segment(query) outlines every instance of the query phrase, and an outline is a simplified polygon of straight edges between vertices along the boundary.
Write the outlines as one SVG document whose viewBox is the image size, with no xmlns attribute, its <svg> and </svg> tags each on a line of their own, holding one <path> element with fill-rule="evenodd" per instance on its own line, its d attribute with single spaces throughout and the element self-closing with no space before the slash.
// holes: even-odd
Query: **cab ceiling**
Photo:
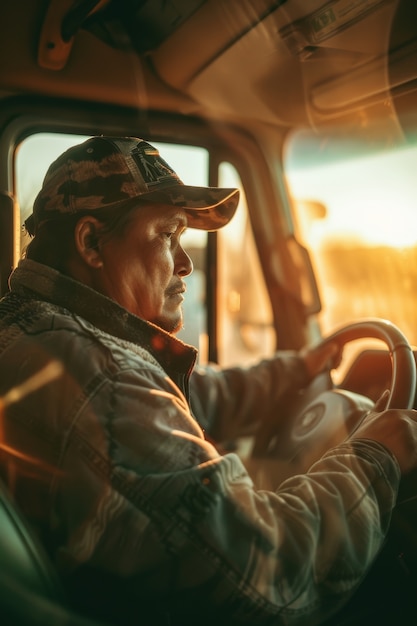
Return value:
<svg viewBox="0 0 417 626">
<path fill-rule="evenodd" d="M 316 124 L 348 115 L 361 115 L 370 106 L 387 110 L 387 103 L 397 91 L 413 89 L 417 76 L 417 29 L 414 17 L 415 0 L 239 0 L 30 0 L 1 6 L 3 50 L 8 50 L 8 62 L 0 68 L 1 85 L 13 92 L 21 91 L 164 110 L 243 123 L 253 120 L 279 125 Z"/>
</svg>

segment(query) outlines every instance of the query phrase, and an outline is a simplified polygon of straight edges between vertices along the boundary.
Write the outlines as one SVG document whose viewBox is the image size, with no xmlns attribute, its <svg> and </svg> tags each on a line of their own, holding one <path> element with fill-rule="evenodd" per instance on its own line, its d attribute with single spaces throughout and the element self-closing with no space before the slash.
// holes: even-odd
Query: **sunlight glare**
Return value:
<svg viewBox="0 0 417 626">
<path fill-rule="evenodd" d="M 334 240 L 343 239 L 346 245 L 349 239 L 354 243 L 361 242 L 371 246 L 386 245 L 397 248 L 413 246 L 417 244 L 417 218 L 415 164 L 416 157 L 415 148 L 409 148 L 389 154 L 385 153 L 353 160 L 334 163 L 306 170 L 290 170 L 288 177 L 292 193 L 295 198 L 306 198 L 322 202 L 327 210 L 327 217 L 322 220 L 309 220 L 305 226 L 308 230 L 308 239 L 316 244 L 322 243 L 330 238 Z"/>
</svg>

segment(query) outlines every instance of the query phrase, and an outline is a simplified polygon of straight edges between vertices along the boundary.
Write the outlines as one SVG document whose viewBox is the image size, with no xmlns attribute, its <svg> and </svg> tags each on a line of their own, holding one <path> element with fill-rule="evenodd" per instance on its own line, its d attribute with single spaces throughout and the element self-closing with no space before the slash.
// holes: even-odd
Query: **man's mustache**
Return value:
<svg viewBox="0 0 417 626">
<path fill-rule="evenodd" d="M 166 289 L 165 294 L 168 296 L 175 295 L 181 293 L 181 294 L 186 292 L 186 285 L 183 281 L 179 281 L 172 285 L 171 285 Z"/>
</svg>

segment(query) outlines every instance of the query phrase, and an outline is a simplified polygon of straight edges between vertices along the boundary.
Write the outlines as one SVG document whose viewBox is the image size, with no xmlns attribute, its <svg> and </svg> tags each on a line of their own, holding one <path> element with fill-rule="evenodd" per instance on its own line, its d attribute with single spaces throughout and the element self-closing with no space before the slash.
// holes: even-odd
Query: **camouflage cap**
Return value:
<svg viewBox="0 0 417 626">
<path fill-rule="evenodd" d="M 142 139 L 131 137 L 118 138 L 99 136 L 91 138 L 80 144 L 70 148 L 53 162 L 46 173 L 42 188 L 35 200 L 32 214 L 25 222 L 28 232 L 33 235 L 41 223 L 68 214 L 112 207 L 121 208 L 134 199 L 138 199 L 181 207 L 187 212 L 188 227 L 206 230 L 215 230 L 225 225 L 233 216 L 239 200 L 239 190 L 232 188 L 197 187 L 184 185 L 175 172 L 161 157 L 157 149 Z"/>
</svg>

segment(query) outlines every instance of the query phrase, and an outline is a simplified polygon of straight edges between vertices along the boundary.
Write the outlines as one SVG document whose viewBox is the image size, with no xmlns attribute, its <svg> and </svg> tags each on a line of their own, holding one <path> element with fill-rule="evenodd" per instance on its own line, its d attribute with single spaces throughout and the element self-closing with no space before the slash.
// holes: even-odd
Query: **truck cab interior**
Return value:
<svg viewBox="0 0 417 626">
<path fill-rule="evenodd" d="M 279 432 L 272 419 L 254 438 L 222 442 L 223 449 L 237 451 L 261 485 L 270 488 L 269 463 L 280 480 L 305 469 L 348 430 L 389 389 L 388 406 L 416 408 L 417 303 L 417 4 L 410 0 L 39 0 L 0 3 L 0 295 L 7 293 L 9 277 L 29 241 L 23 226 L 49 164 L 66 148 L 91 135 L 139 136 L 158 146 L 186 184 L 240 187 L 240 207 L 230 224 L 219 232 L 187 231 L 184 241 L 195 266 L 187 285 L 182 338 L 199 349 L 199 363 L 244 364 L 272 354 L 276 349 L 294 349 L 334 338 L 344 347 L 343 362 L 331 376 L 320 376 L 302 396 L 286 398 L 282 408 L 289 416 L 287 430 Z M 0 495 L 0 609 L 10 624 L 89 624 L 89 619 L 72 611 L 63 597 L 55 573 L 13 501 L 13 487 L 3 479 Z M 411 477 L 403 485 L 388 541 L 374 568 L 350 604 L 332 621 L 332 625 L 413 624 L 417 618 L 417 477 Z M 0 401 L 0 464 L 31 464 L 15 455 L 1 438 L 2 411 L 12 390 L 5 390 Z"/>
</svg>

